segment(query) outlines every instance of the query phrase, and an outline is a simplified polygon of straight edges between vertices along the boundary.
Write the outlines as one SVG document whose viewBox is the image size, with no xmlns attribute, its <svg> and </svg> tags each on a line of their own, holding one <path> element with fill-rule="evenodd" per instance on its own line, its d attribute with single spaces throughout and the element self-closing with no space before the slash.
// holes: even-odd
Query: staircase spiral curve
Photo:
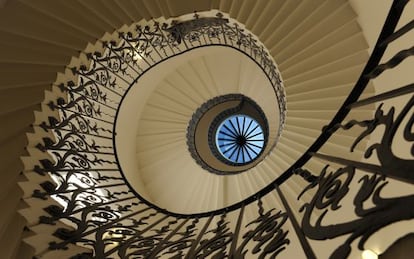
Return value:
<svg viewBox="0 0 414 259">
<path fill-rule="evenodd" d="M 291 167 L 302 157 L 324 131 L 353 89 L 368 60 L 368 47 L 357 20 L 357 16 L 347 1 L 183 1 L 9 1 L 0 16 L 0 25 L 14 18 L 9 10 L 18 9 L 25 17 L 0 29 L 13 45 L 7 47 L 20 52 L 19 57 L 3 52 L 4 73 L 11 73 L 14 66 L 19 68 L 19 76 L 13 76 L 4 89 L 18 96 L 23 89 L 26 93 L 18 105 L 2 107 L 2 114 L 8 115 L 11 123 L 21 123 L 12 118 L 20 114 L 29 114 L 36 106 L 31 133 L 27 134 L 27 153 L 22 157 L 23 173 L 19 183 L 26 206 L 19 211 L 25 218 L 29 234 L 25 237 L 26 255 L 44 258 L 119 258 L 183 258 L 210 257 L 257 258 L 258 254 L 275 256 L 284 253 L 285 258 L 303 258 L 305 252 L 285 248 L 288 243 L 304 247 L 302 236 L 293 236 L 299 226 L 291 217 L 304 211 L 301 204 L 313 201 L 314 191 L 305 191 L 316 182 L 311 172 L 324 172 L 327 163 L 322 159 L 311 159 L 293 174 Z M 197 110 L 210 100 L 229 94 L 241 94 L 253 100 L 265 113 L 269 127 L 268 145 L 258 161 L 234 174 L 214 174 L 195 161 L 188 144 L 189 126 Z M 350 153 L 349 148 L 361 132 L 352 127 L 348 130 L 334 133 L 318 152 L 358 161 L 364 158 L 369 139 L 361 138 Z M 363 120 L 372 116 L 376 106 L 367 104 L 351 114 L 354 120 Z M 370 83 L 360 98 L 374 95 L 374 86 Z M 330 170 L 341 170 L 340 161 L 330 163 Z M 269 238 L 256 236 L 263 228 L 270 232 Z M 313 218 L 323 217 L 325 212 L 314 212 Z"/>
</svg>

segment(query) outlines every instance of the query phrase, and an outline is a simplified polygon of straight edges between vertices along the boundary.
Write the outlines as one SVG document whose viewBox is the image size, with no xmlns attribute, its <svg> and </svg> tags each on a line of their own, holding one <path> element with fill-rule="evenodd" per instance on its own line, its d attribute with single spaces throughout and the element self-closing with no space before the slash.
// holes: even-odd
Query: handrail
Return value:
<svg viewBox="0 0 414 259">
<path fill-rule="evenodd" d="M 221 46 L 233 49 L 243 54 L 257 64 L 266 76 L 273 89 L 275 101 L 279 107 L 279 129 L 275 138 L 279 138 L 285 123 L 286 109 L 286 99 L 280 74 L 271 56 L 262 44 L 251 34 L 237 23 L 223 17 L 222 13 L 217 13 L 215 17 L 202 18 L 195 14 L 195 19 L 179 23 L 173 21 L 170 26 L 165 23 L 154 22 L 153 26 L 137 26 L 135 34 L 128 32 L 119 33 L 120 42 L 102 42 L 105 53 L 85 53 L 91 62 L 90 67 L 84 66 L 77 68 L 72 68 L 72 72 L 80 77 L 80 84 L 76 85 L 73 81 L 61 86 L 61 90 L 67 92 L 70 97 L 68 104 L 61 97 L 56 104 L 52 103 L 48 104 L 52 109 L 59 109 L 63 115 L 63 121 L 59 123 L 59 119 L 50 119 L 49 124 L 44 123 L 40 126 L 45 130 L 54 129 L 61 129 L 72 123 L 71 120 L 78 119 L 90 130 L 99 130 L 108 134 L 114 134 L 119 116 L 119 109 L 115 109 L 113 128 L 106 127 L 94 128 L 84 119 L 91 119 L 99 121 L 109 122 L 109 118 L 105 120 L 101 119 L 99 108 L 91 108 L 89 113 L 82 107 L 81 102 L 86 103 L 88 107 L 94 107 L 94 103 L 105 104 L 108 108 L 107 100 L 100 97 L 102 90 L 114 95 L 110 101 L 121 105 L 128 93 L 143 75 L 156 66 L 174 57 L 195 49 L 210 46 Z M 124 175 L 126 184 L 140 200 L 152 208 L 167 215 L 177 217 L 201 217 L 220 214 L 228 208 L 223 208 L 216 211 L 193 214 L 183 214 L 171 212 L 149 202 L 132 187 Z M 59 166 L 65 161 L 61 160 L 56 167 L 51 161 L 42 161 L 45 171 L 38 167 L 36 170 L 43 173 L 49 171 L 59 170 Z M 47 147 L 39 146 L 42 150 L 58 150 L 55 148 L 51 148 L 53 141 L 49 140 Z M 116 142 L 113 141 L 115 160 L 119 161 L 118 155 L 116 151 Z M 136 55 L 143 61 L 139 64 L 132 62 Z M 133 77 L 125 71 L 129 69 L 139 76 Z M 84 93 L 88 87 L 93 87 L 94 96 L 90 92 Z M 125 87 L 116 86 L 115 80 L 119 80 Z M 82 112 L 72 112 L 73 107 Z M 122 52 L 129 53 L 126 57 L 122 56 Z M 121 173 L 123 174 L 122 167 L 118 165 Z M 54 145 L 61 145 L 62 140 Z M 271 149 L 276 145 L 276 140 Z M 80 150 L 85 153 L 91 152 Z"/>
<path fill-rule="evenodd" d="M 179 218 L 198 217 L 206 217 L 230 212 L 236 210 L 257 200 L 270 192 L 274 191 L 274 187 L 282 184 L 307 162 L 312 158 L 312 154 L 317 152 L 332 135 L 337 124 L 343 121 L 350 110 L 349 106 L 357 100 L 368 84 L 369 79 L 366 75 L 370 73 L 378 64 L 387 46 L 382 43 L 392 35 L 398 22 L 407 0 L 396 0 L 392 5 L 374 49 L 366 65 L 351 92 L 329 124 L 323 130 L 321 134 L 300 158 L 275 180 L 256 193 L 251 195 L 243 200 L 224 208 L 200 213 L 187 214 L 175 213 L 159 207 L 147 201 L 135 191 L 135 193 L 142 201 L 152 208 L 167 215 Z M 176 37 L 173 42 L 167 38 L 160 42 L 158 47 L 165 45 L 172 49 L 181 53 L 177 44 L 177 38 L 185 44 L 184 37 L 191 37 L 190 27 L 203 26 L 213 21 L 215 26 L 224 30 L 222 26 L 228 26 L 230 30 L 236 30 L 234 37 L 238 37 L 244 44 L 252 49 L 251 53 L 258 56 L 258 60 L 251 57 L 258 65 L 263 66 L 263 70 L 268 76 L 270 81 L 276 86 L 280 81 L 279 76 L 266 68 L 272 67 L 265 51 L 257 45 L 256 41 L 251 37 L 243 35 L 243 30 L 237 27 L 233 28 L 227 25 L 227 20 L 222 18 L 222 14 L 218 14 L 218 18 L 196 18 L 196 25 L 184 23 L 173 26 L 169 28 L 165 24 L 161 26 L 155 22 L 156 29 L 170 31 L 172 36 Z M 127 44 L 117 48 L 108 42 L 103 42 L 109 49 L 114 50 L 130 49 L 135 52 L 137 48 L 139 49 L 138 54 L 151 66 L 164 60 L 158 61 L 152 60 L 146 52 L 138 46 L 132 45 L 139 43 L 132 35 L 123 33 L 119 35 L 124 39 Z M 149 27 L 142 28 L 138 26 L 137 31 L 142 34 L 146 38 L 145 31 L 149 36 L 153 35 L 165 38 L 165 36 L 160 36 L 155 32 L 151 32 Z M 80 75 L 91 76 L 86 68 L 79 70 L 73 70 Z M 95 59 L 99 62 L 101 54 L 95 53 L 94 55 L 88 54 L 89 58 Z M 280 100 L 284 100 L 284 96 L 280 90 L 275 89 Z M 198 46 L 186 46 L 190 50 Z M 280 107 L 284 107 L 284 102 L 279 102 Z M 110 87 L 111 86 L 104 86 L 113 91 Z M 157 52 L 160 57 L 161 53 Z M 45 129 L 50 127 L 44 126 Z M 218 45 L 213 43 L 210 45 Z M 230 47 L 232 43 L 228 43 Z M 172 57 L 178 54 L 173 54 Z M 158 46 L 151 46 L 155 48 Z"/>
<path fill-rule="evenodd" d="M 343 121 L 350 111 L 350 105 L 356 102 L 367 86 L 370 80 L 367 76 L 374 68 L 378 66 L 387 46 L 382 43 L 393 34 L 406 4 L 408 3 L 408 0 L 396 0 L 393 3 L 388 14 L 381 32 L 371 55 L 359 78 L 356 83 L 351 92 L 329 124 L 325 126 L 321 134 L 301 157 L 280 176 L 261 190 L 245 199 L 228 207 L 204 213 L 191 214 L 192 217 L 202 217 L 212 215 L 217 215 L 223 213 L 227 213 L 236 210 L 241 207 L 251 203 L 264 196 L 270 192 L 274 191 L 274 187 L 282 184 L 294 174 L 295 170 L 299 169 L 304 165 L 312 158 L 312 154 L 318 151 L 328 140 L 332 135 L 337 124 Z M 185 216 L 173 213 L 170 215 L 179 216 Z"/>
<path fill-rule="evenodd" d="M 94 118 L 92 114 L 100 114 L 101 110 L 96 108 L 93 103 L 105 104 L 109 97 L 101 92 L 99 85 L 122 101 L 123 96 L 118 91 L 126 92 L 129 90 L 116 85 L 114 79 L 109 76 L 109 72 L 127 71 L 122 62 L 105 70 L 102 63 L 117 59 L 124 61 L 116 51 L 123 48 L 137 52 L 148 66 L 143 68 L 138 66 L 132 68 L 138 74 L 142 74 L 153 66 L 164 61 L 161 46 L 170 48 L 172 57 L 201 46 L 188 46 L 186 39 L 193 37 L 190 33 L 194 26 L 198 28 L 208 21 L 219 27 L 224 26 L 221 17 L 210 20 L 196 19 L 195 23 L 183 23 L 167 28 L 165 24 L 161 33 L 169 32 L 171 37 L 167 37 L 156 47 L 152 41 L 143 41 L 151 45 L 159 60 L 147 53 L 147 49 L 135 45 L 134 38 L 131 34 L 121 34 L 124 40 L 120 47 L 106 42 L 107 51 L 114 51 L 113 56 L 102 56 L 98 53 L 87 55 L 93 62 L 93 70 L 84 68 L 72 70 L 80 76 L 78 87 L 72 81 L 66 86 L 61 86 L 61 90 L 68 90 L 71 101 L 67 103 L 61 98 L 47 105 L 52 109 L 59 109 L 64 121 L 51 117 L 39 126 L 45 130 L 63 128 L 70 124 L 73 118 L 79 124 L 77 129 L 62 129 L 78 140 L 66 146 L 67 136 L 60 135 L 56 144 L 49 138 L 44 138 L 44 143 L 36 146 L 42 151 L 65 151 L 64 155 L 54 154 L 59 158 L 56 165 L 46 159 L 40 161 L 41 166 L 37 165 L 33 170 L 42 175 L 48 172 L 63 171 L 68 174 L 60 176 L 61 185 L 57 187 L 50 182 L 44 182 L 40 184 L 44 191 L 34 190 L 33 197 L 44 199 L 51 195 L 64 195 L 70 192 L 93 191 L 89 193 L 93 199 L 95 189 L 102 187 L 126 187 L 113 193 L 108 190 L 107 200 L 94 204 L 88 204 L 88 200 L 79 208 L 76 200 L 71 200 L 66 210 L 56 206 L 44 208 L 52 217 L 40 216 L 40 223 L 51 224 L 62 218 L 72 221 L 77 227 L 73 230 L 60 228 L 53 234 L 64 241 L 50 243 L 49 249 L 65 249 L 68 244 L 78 242 L 90 245 L 88 236 L 94 234 L 95 240 L 91 242 L 97 257 L 109 256 L 118 251 L 119 256 L 125 255 L 129 246 L 138 241 L 146 242 L 154 248 L 147 255 L 153 259 L 166 247 L 176 242 L 189 250 L 187 257 L 199 255 L 210 256 L 211 250 L 199 251 L 204 246 L 224 249 L 230 244 L 230 258 L 243 258 L 247 243 L 270 238 L 261 236 L 271 224 L 271 244 L 267 248 L 275 255 L 285 249 L 287 232 L 282 229 L 283 224 L 289 219 L 307 258 L 317 258 L 307 239 L 325 240 L 352 233 L 345 242 L 334 251 L 331 257 L 338 258 L 346 257 L 350 252 L 350 243 L 361 236 L 360 249 L 365 241 L 373 231 L 396 221 L 414 218 L 414 213 L 409 208 L 399 215 L 398 207 L 406 201 L 414 202 L 414 196 L 393 198 L 390 202 L 386 201 L 383 206 L 397 206 L 392 212 L 393 217 L 384 217 L 385 221 L 374 226 L 366 226 L 377 215 L 371 215 L 359 207 L 366 199 L 366 191 L 354 199 L 357 213 L 362 219 L 358 222 L 366 233 L 358 232 L 356 224 L 346 224 L 330 225 L 328 230 L 322 231 L 318 229 L 326 211 L 319 217 L 314 226 L 309 222 L 319 197 L 330 196 L 334 192 L 323 184 L 339 175 L 347 174 L 345 185 L 349 185 L 358 167 L 376 173 L 370 178 L 364 175 L 360 180 L 362 185 L 373 192 L 380 181 L 385 179 L 384 175 L 378 176 L 376 171 L 377 167 L 357 161 L 332 173 L 328 173 L 326 166 L 318 176 L 302 168 L 313 157 L 341 163 L 344 159 L 317 153 L 338 129 L 348 129 L 356 125 L 368 128 L 355 141 L 350 150 L 375 127 L 382 123 L 388 126 L 393 123 L 386 122 L 394 115 L 394 108 L 386 115 L 378 108 L 374 119 L 360 122 L 352 120 L 343 125 L 345 119 L 352 109 L 356 107 L 414 92 L 414 83 L 362 100 L 358 100 L 370 81 L 414 53 L 411 49 L 400 51 L 387 63 L 379 65 L 389 43 L 414 28 L 411 22 L 398 31 L 394 31 L 409 0 L 394 0 L 372 53 L 360 76 L 350 93 L 328 125 L 323 128 L 321 134 L 299 159 L 278 178 L 259 191 L 239 202 L 221 209 L 200 213 L 185 214 L 170 212 L 147 201 L 134 191 L 139 201 L 134 203 L 130 185 L 117 183 L 123 177 L 103 174 L 117 170 L 113 167 L 118 162 L 95 157 L 90 158 L 104 147 L 91 143 L 87 143 L 80 133 L 110 139 L 109 135 L 114 134 L 114 128 L 107 128 L 88 123 L 87 119 Z M 299 210 L 304 214 L 301 225 L 279 187 L 289 179 L 293 174 L 297 174 L 310 183 L 300 195 L 315 187 L 319 188 L 315 196 Z M 249 41 L 245 47 L 251 47 L 250 52 L 258 51 L 259 59 L 252 58 L 263 69 L 271 82 L 280 83 L 278 76 L 265 51 L 261 48 L 248 36 L 242 39 L 236 26 L 236 34 L 232 35 L 240 47 L 242 40 Z M 106 185 L 94 185 L 90 183 L 87 175 L 74 184 L 77 189 L 70 188 L 67 179 L 73 173 L 78 171 L 77 166 L 86 167 L 90 164 L 96 165 L 97 169 L 88 168 L 104 180 L 111 179 L 113 183 Z M 245 226 L 257 224 L 256 229 L 243 233 L 242 225 L 245 208 L 256 201 L 259 216 Z M 266 213 L 261 199 L 271 192 L 275 192 L 281 200 L 285 212 L 279 211 L 272 207 Z M 406 169 L 412 167 L 412 161 L 401 160 L 400 170 L 405 172 L 386 175 L 409 182 L 414 179 Z M 226 216 L 231 212 L 237 210 L 237 222 L 233 233 L 227 227 Z M 122 236 L 119 246 L 109 248 L 105 246 L 104 233 L 110 233 L 115 236 L 108 239 L 117 243 L 117 235 Z M 398 126 L 414 105 L 413 96 L 396 119 Z M 141 37 L 166 37 L 149 31 L 149 28 L 138 28 Z M 410 130 L 414 120 L 412 116 L 404 133 L 404 138 L 413 142 L 414 137 Z M 78 154 L 75 161 L 79 164 L 66 166 L 66 157 Z M 131 86 L 137 79 L 130 76 L 132 80 L 116 75 L 118 79 Z M 165 223 L 154 235 L 142 236 Z M 216 218 L 216 227 L 209 231 L 209 226 L 215 216 L 220 216 Z M 178 233 L 182 239 L 169 243 L 169 239 Z M 207 217 L 198 232 L 196 226 L 202 217 Z M 341 198 L 346 194 L 347 190 L 339 194 L 339 200 L 332 202 L 335 208 Z M 126 231 L 119 223 L 125 220 L 130 220 Z M 155 221 L 142 228 L 146 220 L 153 217 Z M 202 239 L 207 232 L 214 236 L 209 239 Z M 178 48 L 181 43 L 187 46 L 184 51 Z M 275 89 L 277 97 L 284 99 L 283 95 Z M 374 193 L 375 199 L 380 200 L 379 191 Z M 102 72 L 98 78 L 93 76 L 96 71 Z M 209 44 L 230 46 L 231 44 L 213 43 Z M 80 149 L 85 154 L 79 155 L 76 148 Z M 68 109 L 78 107 L 76 113 Z M 77 213 L 81 214 L 82 219 L 75 218 Z M 101 122 L 109 123 L 106 119 L 100 118 Z M 131 201 L 125 205 L 117 202 Z M 107 168 L 100 168 L 101 164 L 106 164 Z M 111 210 L 111 205 L 120 207 Z M 99 151 L 106 155 L 113 153 Z M 84 102 L 82 107 L 77 101 Z M 378 206 L 380 212 L 384 207 Z M 244 239 L 238 243 L 237 238 Z M 152 244 L 156 240 L 160 242 Z"/>
</svg>

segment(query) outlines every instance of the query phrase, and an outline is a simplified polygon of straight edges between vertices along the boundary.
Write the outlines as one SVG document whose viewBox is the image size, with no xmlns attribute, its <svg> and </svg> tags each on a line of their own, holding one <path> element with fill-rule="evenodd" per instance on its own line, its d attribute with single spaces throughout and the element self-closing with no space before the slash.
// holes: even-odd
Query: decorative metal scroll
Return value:
<svg viewBox="0 0 414 259">
<path fill-rule="evenodd" d="M 202 18 L 196 14 L 195 19 L 178 23 L 174 21 L 169 25 L 165 23 L 161 25 L 156 21 L 153 26 L 137 27 L 137 37 L 130 33 L 124 33 L 120 36 L 126 41 L 118 47 L 108 45 L 108 47 L 117 52 L 125 51 L 117 56 L 125 61 L 139 58 L 144 60 L 145 65 L 151 66 L 166 58 L 198 47 L 215 45 L 228 46 L 240 51 L 248 56 L 258 64 L 266 75 L 273 86 L 280 110 L 280 128 L 284 126 L 286 111 L 286 99 L 280 75 L 274 61 L 265 49 L 254 36 L 250 34 L 238 24 L 231 22 L 218 12 L 217 17 L 208 17 Z M 141 67 L 137 70 L 146 70 Z"/>
<path fill-rule="evenodd" d="M 247 252 L 246 246 L 250 241 L 255 243 L 252 253 L 257 255 L 258 253 L 259 258 L 263 258 L 268 255 L 272 258 L 274 258 L 286 248 L 290 241 L 287 237 L 288 231 L 284 231 L 282 227 L 288 219 L 287 213 L 279 211 L 275 213 L 275 209 L 271 209 L 265 212 L 261 202 L 259 199 L 258 204 L 259 209 L 258 211 L 259 217 L 247 224 L 246 227 L 255 226 L 243 235 L 243 240 L 241 244 L 238 248 L 235 254 L 235 258 L 244 258 Z"/>
<path fill-rule="evenodd" d="M 383 66 L 379 61 L 387 44 L 408 31 L 393 32 L 406 2 L 397 0 L 393 5 L 374 53 L 355 88 L 332 122 L 305 156 L 313 156 L 345 166 L 337 170 L 329 171 L 327 167 L 317 176 L 302 168 L 308 160 L 302 158 L 288 174 L 296 172 L 310 182 L 304 193 L 313 192 L 310 201 L 304 203 L 300 212 L 293 213 L 283 196 L 279 194 L 286 212 L 274 208 L 276 203 L 269 192 L 274 190 L 274 183 L 244 202 L 219 211 L 190 215 L 181 215 L 168 212 L 137 197 L 127 185 L 119 169 L 113 148 L 113 126 L 117 110 L 123 96 L 127 90 L 141 74 L 166 59 L 198 47 L 216 45 L 230 46 L 248 55 L 261 67 L 273 85 L 281 113 L 281 125 L 283 125 L 286 111 L 284 93 L 276 66 L 262 45 L 237 24 L 225 19 L 220 15 L 179 23 L 138 26 L 134 32 L 120 33 L 121 43 L 104 42 L 105 53 L 89 53 L 90 67 L 80 67 L 72 70 L 78 77 L 77 83 L 69 82 L 58 87 L 68 96 L 48 103 L 49 108 L 60 113 L 58 118 L 50 117 L 38 126 L 44 130 L 53 133 L 54 139 L 46 137 L 36 145 L 38 149 L 51 155 L 53 159 L 42 159 L 33 170 L 41 176 L 50 175 L 54 182 L 45 179 L 33 193 L 33 197 L 44 199 L 51 196 L 63 205 L 43 208 L 50 215 L 39 218 L 41 223 L 53 225 L 61 219 L 68 228 L 58 228 L 54 234 L 60 240 L 49 243 L 49 248 L 54 250 L 67 249 L 71 243 L 92 249 L 92 253 L 81 254 L 73 258 L 207 258 L 243 258 L 250 254 L 258 258 L 282 256 L 285 250 L 292 247 L 288 223 L 292 224 L 303 248 L 309 247 L 308 239 L 318 240 L 331 239 L 347 235 L 343 244 L 333 251 L 331 258 L 345 258 L 350 254 L 352 242 L 359 238 L 359 249 L 363 249 L 366 240 L 378 230 L 394 222 L 413 219 L 414 213 L 409 205 L 414 203 L 414 195 L 384 198 L 382 192 L 387 186 L 387 178 L 393 178 L 413 184 L 413 158 L 399 158 L 390 147 L 399 132 L 403 132 L 402 139 L 410 143 L 414 141 L 413 84 L 396 89 L 384 94 L 357 101 L 370 79 L 379 77 L 384 71 L 392 69 L 413 53 L 411 49 L 400 52 Z M 386 130 L 379 140 L 365 151 L 366 158 L 376 155 L 379 162 L 374 164 L 337 157 L 333 154 L 317 153 L 331 135 L 343 130 L 359 127 L 363 129 L 352 145 L 350 151 L 363 139 L 380 127 L 385 126 Z M 362 121 L 349 119 L 344 121 L 349 111 L 360 106 L 373 103 L 381 103 L 400 96 L 409 96 L 408 101 L 400 111 L 379 104 L 375 116 Z M 352 200 L 355 207 L 355 219 L 335 225 L 325 224 L 326 215 L 339 209 L 355 179 L 359 182 L 359 188 Z M 255 202 L 259 208 L 253 219 L 244 214 L 244 208 Z M 235 227 L 230 223 L 230 212 L 238 215 Z M 262 201 L 266 199 L 273 207 L 265 210 Z M 369 201 L 373 201 L 370 209 L 364 205 Z M 301 228 L 295 220 L 300 215 Z M 304 253 L 311 258 L 315 257 L 313 253 Z M 412 144 L 409 155 L 414 156 Z M 313 217 L 319 218 L 315 223 Z"/>
<path fill-rule="evenodd" d="M 236 229 L 230 228 L 230 222 L 225 211 L 212 214 L 206 222 L 201 219 L 202 215 L 181 215 L 167 212 L 137 197 L 127 184 L 120 171 L 113 147 L 114 125 L 118 108 L 127 89 L 144 73 L 164 60 L 189 50 L 204 46 L 218 45 L 231 47 L 247 55 L 259 65 L 274 87 L 275 97 L 279 99 L 281 124 L 283 126 L 286 108 L 284 92 L 277 69 L 268 53 L 264 49 L 252 36 L 239 26 L 218 14 L 217 17 L 200 18 L 197 14 L 194 20 L 179 23 L 173 22 L 169 25 L 156 22 L 152 25 L 138 26 L 134 32 L 120 33 L 120 42 L 102 42 L 105 48 L 104 53 L 86 53 L 91 65 L 71 69 L 77 77 L 77 82 L 70 81 L 57 87 L 66 97 L 47 102 L 47 107 L 58 113 L 58 117 L 52 117 L 37 125 L 45 131 L 53 133 L 53 137 L 45 137 L 36 146 L 40 151 L 49 153 L 52 158 L 40 160 L 33 170 L 40 175 L 50 175 L 54 182 L 45 179 L 33 193 L 33 197 L 45 200 L 51 196 L 63 206 L 52 205 L 43 209 L 50 215 L 39 217 L 42 224 L 55 225 L 58 220 L 63 220 L 68 227 L 56 229 L 54 235 L 60 239 L 49 244 L 51 250 L 68 250 L 71 243 L 92 249 L 92 253 L 84 253 L 74 258 L 181 258 L 190 254 L 195 258 L 242 258 L 247 254 L 246 245 L 251 242 L 258 242 L 252 253 L 264 258 L 268 254 L 275 256 L 281 252 L 287 243 L 287 231 L 282 229 L 286 220 L 285 214 L 280 211 L 275 214 L 273 208 L 264 214 L 262 205 L 257 219 L 245 225 L 246 229 L 255 228 L 244 235 L 245 231 L 240 226 Z M 243 240 L 240 244 L 236 240 Z"/>
<path fill-rule="evenodd" d="M 346 131 L 355 127 L 361 128 L 361 132 L 350 147 L 351 153 L 364 137 L 365 138 L 377 131 L 383 132 L 380 136 L 375 137 L 374 143 L 367 147 L 363 157 L 367 159 L 374 157 L 378 163 L 353 160 L 326 154 L 317 153 L 313 156 L 344 165 L 346 166 L 328 174 L 328 166 L 320 174 L 303 192 L 316 188 L 316 192 L 311 201 L 303 206 L 302 228 L 307 237 L 318 240 L 331 239 L 343 235 L 350 234 L 344 243 L 332 253 L 332 258 L 345 258 L 350 254 L 352 242 L 360 237 L 358 248 L 362 250 L 367 239 L 380 229 L 395 222 L 414 219 L 414 212 L 408 204 L 414 204 L 414 194 L 405 196 L 385 198 L 383 194 L 389 185 L 388 178 L 413 184 L 414 176 L 414 159 L 398 157 L 392 150 L 396 146 L 392 143 L 396 140 L 411 143 L 403 153 L 414 158 L 413 140 L 414 110 L 414 95 L 409 93 L 408 100 L 399 110 L 394 107 L 389 107 L 386 113 L 384 109 L 384 99 L 382 99 L 375 113 L 374 118 L 365 120 L 350 120 L 343 125 L 339 124 L 333 129 Z M 356 182 L 355 177 L 360 185 L 356 194 L 353 198 L 354 208 L 356 219 L 351 221 L 332 225 L 324 224 L 324 219 L 332 212 L 341 208 L 341 204 L 351 188 L 355 188 Z M 311 217 L 317 212 L 322 213 L 315 223 L 311 224 Z M 395 99 L 404 95 L 395 95 Z M 414 92 L 414 85 L 410 91 Z M 385 126 L 380 130 L 381 125 Z"/>
<path fill-rule="evenodd" d="M 414 219 L 414 212 L 411 206 L 414 202 L 414 194 L 389 194 L 389 186 L 403 181 L 405 186 L 411 186 L 414 182 L 414 83 L 403 86 L 389 86 L 389 91 L 363 99 L 358 99 L 371 79 L 381 80 L 383 73 L 398 70 L 398 65 L 414 53 L 412 48 L 399 51 L 390 59 L 382 64 L 380 62 L 382 56 L 389 43 L 396 40 L 413 29 L 412 21 L 395 32 L 395 28 L 407 1 L 394 1 L 380 37 L 369 61 L 354 89 L 338 113 L 336 118 L 345 118 L 334 120 L 324 129 L 326 136 L 338 134 L 346 134 L 352 129 L 354 133 L 347 136 L 353 136 L 353 142 L 349 147 L 349 153 L 354 152 L 357 147 L 363 148 L 360 143 L 370 137 L 370 142 L 364 150 L 361 159 L 353 159 L 335 154 L 312 150 L 309 154 L 313 157 L 341 165 L 339 169 L 330 169 L 328 164 L 316 177 L 308 171 L 300 169 L 295 171 L 310 183 L 299 196 L 313 191 L 310 201 L 303 204 L 301 208 L 301 230 L 308 239 L 319 240 L 333 239 L 341 237 L 345 238 L 341 245 L 332 249 L 331 258 L 347 258 L 352 252 L 351 248 L 354 241 L 358 240 L 358 248 L 362 250 L 367 249 L 366 244 L 368 239 L 374 237 L 378 230 L 395 223 Z M 353 115 L 358 112 L 357 108 L 375 104 L 376 109 L 372 117 L 364 119 L 353 119 Z M 348 220 L 332 222 L 332 216 L 347 204 Z M 409 233 L 395 233 L 395 240 L 408 234 Z M 349 208 L 350 199 L 352 204 Z"/>
<path fill-rule="evenodd" d="M 346 234 L 350 234 L 343 244 L 334 250 L 330 258 L 345 258 L 351 253 L 351 243 L 359 237 L 358 249 L 365 250 L 364 245 L 368 238 L 381 228 L 398 221 L 412 219 L 414 218 L 414 212 L 408 204 L 413 204 L 414 200 L 414 195 L 405 196 L 394 198 L 383 198 L 381 192 L 387 185 L 386 176 L 377 174 L 368 175 L 362 174 L 359 179 L 360 186 L 358 191 L 353 200 L 355 207 L 355 215 L 357 218 L 344 223 L 328 224 L 324 223 L 324 220 L 330 211 L 340 210 L 344 197 L 348 194 L 353 178 L 357 175 L 355 167 L 349 166 L 330 173 L 327 167 L 320 174 L 317 185 L 308 189 L 316 187 L 317 191 L 310 202 L 305 204 L 302 208 L 304 214 L 302 220 L 302 230 L 308 238 L 319 240 L 332 239 Z M 317 218 L 316 223 L 312 223 L 311 218 L 317 211 L 321 211 L 320 216 Z M 369 207 L 370 202 L 375 205 Z"/>
</svg>

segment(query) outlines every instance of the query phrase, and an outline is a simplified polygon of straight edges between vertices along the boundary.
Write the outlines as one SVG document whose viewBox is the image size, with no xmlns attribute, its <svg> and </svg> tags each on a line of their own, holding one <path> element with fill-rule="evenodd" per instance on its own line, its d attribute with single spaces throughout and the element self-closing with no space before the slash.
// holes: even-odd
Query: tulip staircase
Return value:
<svg viewBox="0 0 414 259">
<path fill-rule="evenodd" d="M 84 1 L 51 1 L 10 0 L 0 9 L 1 57 L 2 174 L 1 252 L 5 258 L 358 258 L 364 249 L 371 249 L 384 258 L 397 258 L 398 253 L 408 256 L 413 236 L 413 195 L 414 87 L 409 71 L 414 39 L 413 1 L 395 0 L 390 6 L 377 42 L 371 49 L 351 4 L 346 0 L 238 1 L 234 0 Z"/>
</svg>

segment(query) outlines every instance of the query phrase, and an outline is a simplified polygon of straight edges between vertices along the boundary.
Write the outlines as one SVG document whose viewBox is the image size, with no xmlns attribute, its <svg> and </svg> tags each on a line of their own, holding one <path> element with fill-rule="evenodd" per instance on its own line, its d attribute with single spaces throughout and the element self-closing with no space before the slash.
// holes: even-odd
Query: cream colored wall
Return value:
<svg viewBox="0 0 414 259">
<path fill-rule="evenodd" d="M 126 1 L 117 3 L 110 1 L 79 1 L 75 2 L 63 1 L 37 1 L 25 0 L 19 1 L 9 0 L 0 11 L 0 93 L 0 151 L 0 202 L 2 209 L 0 216 L 0 249 L 2 258 L 29 258 L 33 253 L 29 247 L 21 241 L 21 237 L 30 236 L 30 232 L 23 231 L 25 221 L 16 211 L 28 206 L 20 199 L 22 191 L 17 185 L 17 181 L 25 180 L 21 172 L 28 169 L 23 167 L 20 157 L 28 154 L 25 148 L 27 144 L 26 132 L 31 130 L 31 125 L 34 120 L 33 111 L 40 109 L 40 103 L 43 99 L 44 90 L 50 88 L 58 72 L 63 72 L 73 56 L 77 56 L 86 46 L 88 42 L 94 42 L 104 34 L 131 22 L 161 16 L 176 16 L 195 10 L 219 9 L 225 12 L 237 12 L 237 6 L 231 1 L 191 1 L 191 5 L 187 0 L 165 1 L 144 0 L 139 2 L 140 6 Z M 360 21 L 370 44 L 378 33 L 376 28 L 382 24 L 384 11 L 379 7 L 386 8 L 391 1 L 365 0 L 352 0 L 351 3 L 361 17 Z M 405 65 L 404 74 L 410 74 L 413 65 Z M 381 87 L 378 83 L 378 90 L 386 89 L 388 82 Z M 412 0 L 409 4 L 411 9 L 414 4 Z M 378 6 L 373 12 L 372 6 Z M 394 76 L 390 82 L 395 83 Z M 157 6 L 159 1 L 162 8 Z M 244 8 L 249 11 L 249 6 Z"/>
</svg>

